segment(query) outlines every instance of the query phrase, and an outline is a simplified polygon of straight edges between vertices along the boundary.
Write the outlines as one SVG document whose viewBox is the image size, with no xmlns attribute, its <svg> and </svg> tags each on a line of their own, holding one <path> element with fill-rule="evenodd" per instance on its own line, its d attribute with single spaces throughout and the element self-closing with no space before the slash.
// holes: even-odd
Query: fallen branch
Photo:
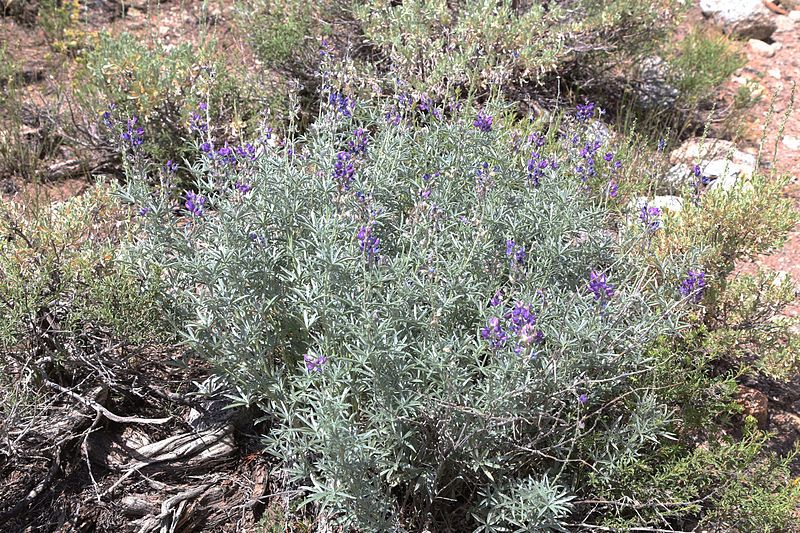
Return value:
<svg viewBox="0 0 800 533">
<path fill-rule="evenodd" d="M 170 421 L 172 417 L 150 419 L 146 418 L 118 416 L 96 402 L 83 397 L 76 393 L 46 379 L 45 384 L 47 387 L 65 394 L 78 401 L 84 405 L 90 407 L 110 420 L 121 423 L 154 424 L 163 424 Z"/>
</svg>

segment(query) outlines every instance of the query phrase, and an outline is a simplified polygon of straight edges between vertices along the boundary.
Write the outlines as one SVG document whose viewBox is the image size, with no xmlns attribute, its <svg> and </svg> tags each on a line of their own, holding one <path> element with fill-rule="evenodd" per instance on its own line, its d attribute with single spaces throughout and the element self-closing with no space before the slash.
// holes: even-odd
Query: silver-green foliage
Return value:
<svg viewBox="0 0 800 533">
<path fill-rule="evenodd" d="M 264 437 L 267 450 L 279 459 L 297 504 L 363 531 L 386 531 L 448 524 L 458 530 L 505 531 L 556 530 L 568 520 L 573 499 L 590 473 L 597 482 L 613 485 L 617 473 L 667 434 L 670 412 L 646 378 L 660 362 L 646 356 L 647 343 L 680 327 L 681 303 L 673 279 L 680 265 L 661 265 L 648 253 L 647 234 L 639 230 L 616 235 L 603 205 L 592 200 L 569 164 L 547 169 L 538 188 L 531 185 L 525 167 L 530 148 L 519 150 L 508 130 L 480 131 L 461 119 L 434 120 L 421 128 L 392 126 L 364 111 L 358 120 L 324 115 L 306 137 L 289 143 L 293 150 L 266 147 L 246 169 L 225 167 L 207 157 L 194 168 L 207 201 L 204 214 L 175 220 L 167 196 L 153 198 L 133 184 L 128 197 L 153 209 L 144 220 L 145 237 L 131 254 L 143 269 L 158 273 L 165 301 L 186 343 L 225 374 L 242 402 L 260 405 L 271 430 Z M 504 346 L 494 349 L 480 333 L 493 316 L 504 326 L 515 301 L 530 304 L 543 340 L 526 344 L 510 334 Z M 359 125 L 369 131 L 367 153 L 350 156 L 356 173 L 348 189 L 332 179 L 333 165 Z M 615 287 L 614 297 L 597 299 L 588 286 L 591 271 L 604 272 Z M 361 249 L 358 234 L 365 227 L 380 241 L 377 257 Z M 509 238 L 527 251 L 522 263 L 505 252 Z M 502 305 L 489 305 L 498 290 L 502 291 Z M 235 189 L 236 182 L 253 186 L 249 193 Z M 325 363 L 304 365 L 304 356 Z"/>
</svg>

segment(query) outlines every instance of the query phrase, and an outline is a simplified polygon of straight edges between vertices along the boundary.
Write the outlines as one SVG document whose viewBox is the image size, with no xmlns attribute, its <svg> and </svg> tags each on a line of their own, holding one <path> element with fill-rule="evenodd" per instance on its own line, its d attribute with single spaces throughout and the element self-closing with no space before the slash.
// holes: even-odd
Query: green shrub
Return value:
<svg viewBox="0 0 800 533">
<path fill-rule="evenodd" d="M 108 331 L 111 335 L 130 343 L 148 338 L 157 332 L 148 302 L 152 295 L 142 292 L 140 284 L 116 259 L 115 241 L 119 236 L 120 207 L 110 194 L 109 185 L 98 184 L 82 195 L 66 201 L 51 204 L 43 198 L 29 198 L 23 203 L 13 201 L 0 203 L 0 280 L 0 346 L 5 350 L 15 350 L 26 357 L 53 352 L 60 357 L 69 355 L 70 347 L 87 327 Z"/>
<path fill-rule="evenodd" d="M 606 512 L 605 525 L 624 531 L 643 523 L 657 523 L 681 530 L 690 530 L 698 527 L 713 531 L 792 531 L 800 525 L 794 511 L 800 497 L 800 489 L 791 477 L 790 462 L 794 455 L 782 459 L 764 450 L 768 435 L 755 429 L 755 419 L 748 418 L 744 437 L 739 442 L 727 437 L 722 438 L 712 437 L 701 446 L 688 450 L 681 445 L 667 446 L 647 463 L 640 463 L 630 470 L 628 479 L 620 485 L 626 488 L 623 492 L 603 493 L 599 503 Z"/>
<path fill-rule="evenodd" d="M 671 83 L 680 91 L 684 106 L 692 110 L 700 101 L 708 98 L 724 83 L 729 80 L 732 74 L 746 63 L 746 57 L 742 54 L 739 46 L 721 33 L 709 33 L 707 28 L 693 28 L 687 36 L 679 42 L 673 56 L 669 61 L 671 68 Z"/>
<path fill-rule="evenodd" d="M 513 132 L 471 114 L 456 120 L 432 120 L 419 129 L 387 122 L 365 102 L 358 102 L 354 119 L 328 108 L 308 137 L 289 143 L 291 152 L 266 148 L 254 161 L 217 152 L 204 156 L 196 168 L 201 188 L 185 197 L 186 220 L 174 220 L 169 196 L 152 197 L 139 181 L 131 185 L 127 197 L 150 210 L 142 222 L 146 236 L 131 253 L 131 260 L 163 282 L 164 307 L 187 344 L 225 374 L 242 402 L 260 405 L 272 429 L 265 437 L 268 451 L 280 459 L 299 501 L 335 521 L 367 531 L 443 526 L 488 531 L 555 529 L 566 522 L 589 473 L 613 487 L 623 470 L 669 435 L 673 412 L 658 387 L 647 381 L 663 365 L 647 348 L 651 341 L 677 331 L 685 305 L 678 286 L 690 259 L 659 264 L 644 244 L 651 238 L 648 228 L 626 232 L 622 242 L 609 233 L 609 215 L 571 170 L 582 156 L 570 136 L 551 135 L 542 147 L 535 136 L 515 149 Z M 527 168 L 532 148 L 547 156 L 563 144 L 571 155 L 543 170 L 537 187 Z M 584 135 L 585 122 L 572 122 L 576 135 Z"/>
<path fill-rule="evenodd" d="M 170 49 L 159 43 L 149 45 L 136 36 L 124 33 L 118 36 L 100 35 L 96 46 L 81 56 L 82 67 L 78 73 L 74 87 L 75 97 L 86 114 L 94 117 L 95 123 L 103 124 L 101 114 L 107 110 L 114 125 L 103 132 L 112 140 L 109 148 L 120 151 L 120 135 L 126 131 L 126 121 L 136 117 L 136 126 L 144 129 L 144 140 L 141 150 L 160 165 L 169 160 L 180 162 L 189 151 L 211 134 L 233 139 L 240 138 L 257 125 L 262 108 L 256 84 L 246 84 L 243 72 L 236 72 L 217 54 L 213 40 L 201 46 L 182 44 Z M 204 131 L 210 128 L 221 128 L 224 123 L 225 130 L 212 132 Z"/>
</svg>

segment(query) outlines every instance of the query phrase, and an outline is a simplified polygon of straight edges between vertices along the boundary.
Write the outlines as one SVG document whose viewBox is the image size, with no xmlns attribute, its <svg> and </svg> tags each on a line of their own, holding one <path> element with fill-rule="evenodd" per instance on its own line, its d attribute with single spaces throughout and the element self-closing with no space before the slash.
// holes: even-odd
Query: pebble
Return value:
<svg viewBox="0 0 800 533">
<path fill-rule="evenodd" d="M 800 21 L 800 10 L 792 10 L 794 11 L 790 11 L 788 15 L 788 19 L 794 22 L 796 22 Z"/>
<path fill-rule="evenodd" d="M 763 41 L 756 39 L 750 39 L 748 42 L 750 49 L 757 54 L 766 57 L 773 57 L 776 52 L 775 48 L 771 45 Z"/>
<path fill-rule="evenodd" d="M 782 74 L 780 70 L 781 69 L 774 68 L 776 69 L 771 69 L 766 72 L 772 77 L 777 80 L 779 80 L 782 78 Z"/>
</svg>

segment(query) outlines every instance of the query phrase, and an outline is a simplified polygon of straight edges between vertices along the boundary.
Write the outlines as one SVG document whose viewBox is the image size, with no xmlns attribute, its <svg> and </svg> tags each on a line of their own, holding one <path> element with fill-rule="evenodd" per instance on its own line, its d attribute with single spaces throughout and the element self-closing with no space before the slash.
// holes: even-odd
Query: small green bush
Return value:
<svg viewBox="0 0 800 533">
<path fill-rule="evenodd" d="M 68 355 L 70 347 L 87 327 L 106 331 L 112 336 L 131 343 L 148 339 L 158 331 L 148 302 L 153 296 L 141 291 L 141 285 L 116 259 L 115 241 L 119 239 L 121 208 L 111 195 L 109 185 L 98 184 L 82 195 L 66 201 L 51 204 L 43 198 L 30 198 L 23 203 L 13 201 L 0 203 L 0 280 L 0 348 L 20 352 L 24 357 L 53 353 L 59 357 Z"/>
<path fill-rule="evenodd" d="M 705 99 L 729 79 L 733 72 L 745 64 L 746 58 L 741 52 L 739 46 L 722 34 L 709 33 L 707 29 L 694 28 L 685 38 L 680 41 L 670 61 L 672 77 L 671 81 L 680 92 L 688 108 L 697 104 L 698 100 Z"/>
<path fill-rule="evenodd" d="M 75 97 L 86 114 L 92 116 L 96 124 L 108 126 L 108 116 L 114 124 L 102 132 L 110 138 L 110 149 L 119 151 L 124 143 L 119 137 L 128 130 L 127 121 L 135 118 L 136 126 L 145 129 L 141 151 L 160 164 L 168 160 L 179 162 L 212 132 L 207 131 L 211 124 L 218 128 L 225 124 L 225 130 L 212 133 L 233 139 L 244 135 L 258 124 L 262 106 L 256 84 L 245 84 L 245 73 L 233 70 L 216 52 L 214 41 L 209 41 L 201 47 L 183 44 L 170 49 L 159 43 L 148 44 L 134 35 L 124 33 L 117 36 L 102 34 L 93 48 L 81 56 L 82 67 L 77 75 L 74 90 Z M 108 111 L 105 121 L 101 115 Z"/>
</svg>

